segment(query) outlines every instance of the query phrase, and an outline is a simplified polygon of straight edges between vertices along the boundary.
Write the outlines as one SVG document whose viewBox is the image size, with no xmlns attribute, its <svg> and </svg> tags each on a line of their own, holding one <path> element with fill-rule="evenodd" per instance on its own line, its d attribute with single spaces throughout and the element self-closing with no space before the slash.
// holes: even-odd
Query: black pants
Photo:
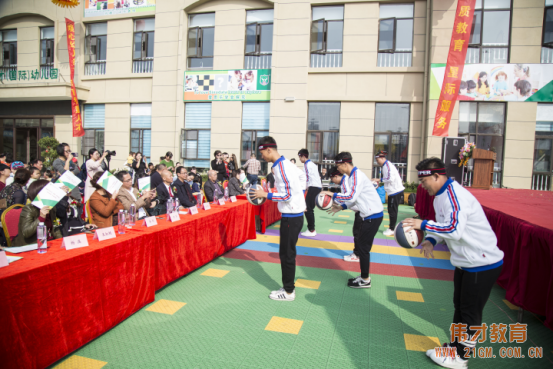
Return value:
<svg viewBox="0 0 553 369">
<path fill-rule="evenodd" d="M 303 226 L 303 216 L 298 216 L 296 217 L 282 217 L 280 231 L 280 243 L 279 254 L 281 263 L 282 279 L 283 287 L 287 293 L 293 293 L 295 285 L 296 257 L 296 246 L 300 232 Z"/>
<path fill-rule="evenodd" d="M 357 239 L 362 223 L 363 225 L 363 220 L 358 211 L 356 213 L 355 211 L 355 216 L 353 228 L 354 246 L 353 254 L 354 253 L 358 258 L 359 256 L 359 252 L 356 248 L 356 244 L 355 240 Z"/>
<path fill-rule="evenodd" d="M 361 227 L 360 225 L 358 236 L 354 237 L 355 249 L 358 254 L 360 261 L 361 277 L 365 279 L 369 277 L 370 261 L 370 252 L 372 248 L 374 238 L 384 218 L 380 217 L 381 218 L 369 219 L 365 220 L 361 219 Z"/>
<path fill-rule="evenodd" d="M 399 193 L 391 196 L 388 196 L 388 211 L 390 220 L 389 225 L 389 229 L 393 231 L 395 227 L 397 221 L 398 209 L 399 203 L 401 198 L 405 196 L 403 191 Z"/>
<path fill-rule="evenodd" d="M 502 270 L 502 265 L 496 268 L 480 272 L 468 272 L 456 267 L 454 274 L 454 296 L 453 300 L 455 309 L 453 323 L 460 323 L 467 324 L 467 333 L 470 338 L 476 331 L 470 330 L 470 326 L 480 326 L 482 323 L 482 316 L 484 307 L 489 297 L 493 287 Z M 462 359 L 465 354 L 465 345 L 457 342 L 450 343 L 457 348 L 457 352 Z"/>
<path fill-rule="evenodd" d="M 314 213 L 315 203 L 317 196 L 321 193 L 321 188 L 315 187 L 308 187 L 306 197 L 305 199 L 306 203 L 306 208 L 305 217 L 307 221 L 307 226 L 309 231 L 312 232 L 315 230 L 315 220 Z"/>
</svg>

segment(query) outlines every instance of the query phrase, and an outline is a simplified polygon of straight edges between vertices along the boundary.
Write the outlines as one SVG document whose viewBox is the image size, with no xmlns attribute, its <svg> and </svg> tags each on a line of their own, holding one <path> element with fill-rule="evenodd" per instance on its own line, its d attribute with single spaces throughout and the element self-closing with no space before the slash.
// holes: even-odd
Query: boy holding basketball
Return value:
<svg viewBox="0 0 553 369">
<path fill-rule="evenodd" d="M 295 295 L 296 244 L 303 225 L 303 217 L 306 207 L 300 175 L 300 170 L 293 164 L 278 153 L 276 141 L 270 136 L 266 136 L 260 139 L 258 148 L 264 160 L 273 163 L 271 170 L 274 176 L 276 193 L 267 193 L 261 189 L 255 190 L 254 198 L 265 198 L 269 200 L 278 202 L 278 208 L 282 215 L 280 234 L 280 244 L 279 253 L 281 265 L 283 287 L 276 291 L 272 291 L 269 297 L 274 300 L 281 301 L 294 301 Z"/>
<path fill-rule="evenodd" d="M 451 253 L 451 262 L 456 268 L 454 274 L 454 311 L 453 323 L 467 325 L 467 337 L 444 345 L 457 348 L 457 357 L 437 357 L 435 349 L 427 351 L 427 355 L 434 362 L 443 367 L 450 368 L 468 368 L 465 354 L 475 347 L 478 338 L 471 327 L 481 326 L 483 310 L 493 287 L 501 272 L 504 254 L 497 246 L 497 239 L 480 204 L 472 194 L 458 183 L 447 177 L 444 162 L 438 158 L 430 158 L 422 161 L 416 166 L 420 182 L 430 196 L 435 196 L 434 205 L 436 221 L 409 219 L 403 221 L 405 231 L 420 229 L 427 232 L 426 240 L 422 244 L 421 252 L 427 258 L 434 257 L 432 252 L 436 243 L 445 242 Z"/>
<path fill-rule="evenodd" d="M 348 286 L 352 288 L 371 288 L 371 280 L 369 275 L 370 263 L 370 253 L 374 238 L 383 220 L 383 205 L 373 185 L 367 176 L 352 164 L 352 155 L 348 152 L 341 152 L 335 158 L 336 166 L 339 172 L 348 176 L 347 181 L 346 192 L 342 194 L 334 193 L 327 191 L 323 192 L 332 197 L 339 204 L 334 204 L 328 212 L 332 214 L 345 209 L 354 207 L 359 210 L 362 221 L 360 224 L 357 237 L 354 237 L 354 247 L 359 256 L 360 262 L 361 275 L 357 277 L 348 280 Z"/>
</svg>

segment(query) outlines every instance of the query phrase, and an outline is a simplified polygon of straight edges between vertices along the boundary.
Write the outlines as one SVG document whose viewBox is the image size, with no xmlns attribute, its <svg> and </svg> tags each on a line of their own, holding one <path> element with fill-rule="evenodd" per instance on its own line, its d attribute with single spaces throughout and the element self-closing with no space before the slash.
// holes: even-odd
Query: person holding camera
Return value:
<svg viewBox="0 0 553 369">
<path fill-rule="evenodd" d="M 104 172 L 107 168 L 104 160 L 108 155 L 109 151 L 106 150 L 101 156 L 99 152 L 96 148 L 89 149 L 89 160 L 86 161 L 87 178 L 85 184 L 84 198 L 86 204 L 96 189 L 91 183 L 91 179 L 98 173 Z"/>
<path fill-rule="evenodd" d="M 53 162 L 53 169 L 57 171 L 61 177 L 68 170 L 78 177 L 80 176 L 80 168 L 78 164 L 77 160 L 73 155 L 71 151 L 70 146 L 66 143 L 62 143 L 57 146 L 56 150 L 59 157 Z M 81 195 L 78 187 L 75 187 L 70 194 L 71 197 L 81 203 Z"/>
</svg>

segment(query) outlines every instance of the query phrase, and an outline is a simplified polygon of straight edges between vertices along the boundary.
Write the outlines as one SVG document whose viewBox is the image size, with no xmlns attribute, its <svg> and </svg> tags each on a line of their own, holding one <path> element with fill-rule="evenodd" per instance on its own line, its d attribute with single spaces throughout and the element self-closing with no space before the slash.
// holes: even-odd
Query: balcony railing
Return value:
<svg viewBox="0 0 553 369">
<path fill-rule="evenodd" d="M 152 73 L 153 71 L 153 58 L 149 58 L 151 59 L 141 60 L 134 60 L 133 63 L 133 73 Z"/>
<path fill-rule="evenodd" d="M 325 68 L 342 67 L 342 53 L 317 54 L 313 53 L 315 54 L 311 54 L 311 68 Z"/>
<path fill-rule="evenodd" d="M 553 50 L 552 48 L 542 47 L 541 54 L 541 63 L 553 63 Z"/>
<path fill-rule="evenodd" d="M 467 187 L 471 187 L 472 185 L 473 173 L 473 166 L 468 165 L 470 166 L 465 167 L 467 168 L 464 173 L 463 185 Z M 492 182 L 492 186 L 495 188 L 500 188 L 501 186 L 501 169 L 495 168 L 494 169 L 494 170 Z"/>
<path fill-rule="evenodd" d="M 412 67 L 412 53 L 378 53 L 378 57 L 377 64 L 378 67 Z"/>
<path fill-rule="evenodd" d="M 392 163 L 397 169 L 401 177 L 403 182 L 406 182 L 407 178 L 406 179 L 407 173 L 407 163 Z M 381 173 L 382 169 L 382 167 L 376 165 L 376 163 L 373 163 L 373 178 L 380 178 L 382 177 Z"/>
<path fill-rule="evenodd" d="M 553 178 L 553 175 L 550 173 L 544 173 L 534 172 L 532 178 L 532 185 L 531 189 L 533 190 L 550 191 L 552 190 L 551 182 Z"/>
<path fill-rule="evenodd" d="M 267 55 L 253 56 L 247 55 L 246 57 L 245 55 L 244 69 L 271 69 L 272 61 L 272 55 Z"/>
<path fill-rule="evenodd" d="M 102 75 L 106 74 L 106 62 L 104 61 L 98 61 L 100 62 L 92 63 L 86 63 L 85 66 L 84 74 L 87 75 Z"/>
<path fill-rule="evenodd" d="M 41 78 L 46 79 L 50 79 L 50 72 L 52 68 L 53 70 L 53 65 L 41 65 L 40 68 Z"/>
<path fill-rule="evenodd" d="M 508 48 L 473 48 L 469 47 L 467 53 L 465 63 L 469 64 L 488 63 L 486 64 L 502 63 L 507 63 Z M 482 49 L 482 58 L 480 58 L 480 53 Z"/>
<path fill-rule="evenodd" d="M 9 72 L 14 72 L 14 70 L 17 74 L 17 64 L 16 64 L 5 67 L 0 67 L 0 74 L 2 74 L 2 80 L 9 80 Z"/>
</svg>

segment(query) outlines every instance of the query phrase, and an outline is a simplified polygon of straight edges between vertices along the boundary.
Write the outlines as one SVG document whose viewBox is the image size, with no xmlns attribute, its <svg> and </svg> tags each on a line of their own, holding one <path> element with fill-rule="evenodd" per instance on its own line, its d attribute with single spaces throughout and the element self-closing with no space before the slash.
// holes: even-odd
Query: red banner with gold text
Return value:
<svg viewBox="0 0 553 369">
<path fill-rule="evenodd" d="M 437 108 L 433 130 L 433 136 L 448 136 L 449 126 L 454 106 L 457 99 L 467 51 L 471 33 L 475 4 L 476 0 L 458 0 L 457 8 L 445 73 L 440 97 Z"/>
<path fill-rule="evenodd" d="M 75 61 L 75 35 L 74 22 L 66 18 L 65 19 L 66 23 L 67 39 L 70 69 L 71 91 L 72 118 L 73 132 L 73 137 L 80 137 L 84 136 L 84 131 L 82 123 L 80 108 L 78 102 L 76 89 L 74 81 Z"/>
</svg>

